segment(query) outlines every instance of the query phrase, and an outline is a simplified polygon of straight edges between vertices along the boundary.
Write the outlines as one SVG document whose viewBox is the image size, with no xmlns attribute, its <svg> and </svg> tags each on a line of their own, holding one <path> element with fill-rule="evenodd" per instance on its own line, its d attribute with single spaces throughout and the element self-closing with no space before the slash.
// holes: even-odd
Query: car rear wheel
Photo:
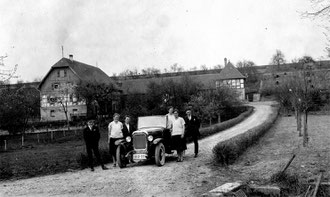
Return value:
<svg viewBox="0 0 330 197">
<path fill-rule="evenodd" d="M 165 163 L 165 148 L 163 144 L 163 143 L 160 142 L 155 148 L 155 161 L 157 166 L 163 166 Z"/>
<path fill-rule="evenodd" d="M 120 144 L 120 146 L 119 144 L 116 150 L 116 159 L 119 167 L 122 168 L 126 167 L 127 164 L 125 154 L 125 149 L 124 145 Z"/>
</svg>

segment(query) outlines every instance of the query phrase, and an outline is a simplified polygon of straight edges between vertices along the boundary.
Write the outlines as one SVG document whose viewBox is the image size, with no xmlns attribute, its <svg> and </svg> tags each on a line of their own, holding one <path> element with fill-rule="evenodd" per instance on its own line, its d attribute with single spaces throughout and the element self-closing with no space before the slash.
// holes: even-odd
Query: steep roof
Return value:
<svg viewBox="0 0 330 197">
<path fill-rule="evenodd" d="M 66 58 L 62 58 L 56 63 L 52 66 L 50 70 L 42 80 L 39 85 L 39 89 L 47 78 L 51 71 L 57 68 L 70 68 L 77 76 L 81 81 L 94 83 L 93 82 L 109 84 L 113 84 L 117 90 L 118 89 L 119 89 L 114 80 L 112 79 L 105 73 L 99 68 L 80 62 L 73 60 L 72 62 L 70 59 Z"/>
<path fill-rule="evenodd" d="M 222 70 L 219 75 L 219 79 L 223 80 L 228 79 L 242 79 L 247 77 L 243 76 L 237 68 L 235 68 L 231 62 L 228 62 L 224 68 Z"/>
</svg>

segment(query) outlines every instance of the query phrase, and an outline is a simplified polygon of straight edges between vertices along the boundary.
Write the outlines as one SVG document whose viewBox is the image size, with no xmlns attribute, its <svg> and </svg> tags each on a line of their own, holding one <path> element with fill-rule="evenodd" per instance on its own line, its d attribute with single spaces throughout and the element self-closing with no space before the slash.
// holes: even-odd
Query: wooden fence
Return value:
<svg viewBox="0 0 330 197">
<path fill-rule="evenodd" d="M 75 138 L 80 139 L 83 137 L 83 127 L 72 127 L 69 132 L 66 128 L 44 131 L 39 131 L 31 133 L 25 133 L 24 135 L 20 134 L 16 135 L 4 135 L 0 136 L 0 151 L 4 151 L 11 150 L 20 149 L 23 147 L 32 147 L 37 145 L 50 143 L 55 142 L 67 141 L 75 139 Z"/>
</svg>

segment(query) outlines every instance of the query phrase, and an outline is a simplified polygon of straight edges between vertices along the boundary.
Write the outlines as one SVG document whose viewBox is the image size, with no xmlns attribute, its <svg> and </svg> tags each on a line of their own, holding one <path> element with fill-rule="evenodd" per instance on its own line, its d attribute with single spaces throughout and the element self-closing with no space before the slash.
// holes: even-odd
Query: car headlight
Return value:
<svg viewBox="0 0 330 197">
<path fill-rule="evenodd" d="M 151 135 L 148 136 L 148 141 L 152 141 L 153 140 L 153 136 Z"/>
<path fill-rule="evenodd" d="M 132 140 L 130 136 L 127 136 L 126 139 L 127 142 L 131 142 L 131 140 Z"/>
</svg>

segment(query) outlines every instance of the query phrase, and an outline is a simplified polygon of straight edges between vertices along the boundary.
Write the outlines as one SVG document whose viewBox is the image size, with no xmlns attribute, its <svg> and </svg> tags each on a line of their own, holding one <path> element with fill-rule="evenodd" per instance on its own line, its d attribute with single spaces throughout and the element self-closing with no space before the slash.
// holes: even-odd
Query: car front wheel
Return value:
<svg viewBox="0 0 330 197">
<path fill-rule="evenodd" d="M 125 153 L 125 149 L 124 145 L 120 144 L 120 146 L 119 144 L 116 150 L 116 159 L 119 167 L 122 168 L 126 167 L 127 161 L 126 163 Z"/>
<path fill-rule="evenodd" d="M 157 166 L 163 166 L 165 163 L 165 148 L 163 144 L 163 143 L 160 142 L 155 148 L 155 161 Z"/>
</svg>

